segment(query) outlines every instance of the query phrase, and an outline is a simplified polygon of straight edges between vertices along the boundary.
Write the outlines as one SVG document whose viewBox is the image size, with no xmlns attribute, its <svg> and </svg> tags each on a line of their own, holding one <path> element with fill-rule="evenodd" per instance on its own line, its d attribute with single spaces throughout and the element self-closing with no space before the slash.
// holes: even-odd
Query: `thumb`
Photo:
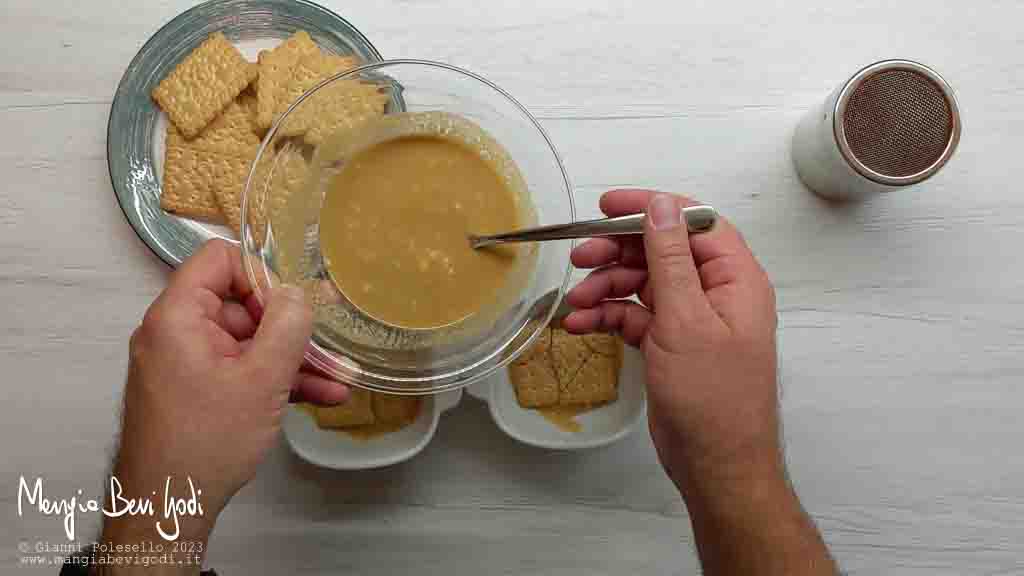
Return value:
<svg viewBox="0 0 1024 576">
<path fill-rule="evenodd" d="M 265 307 L 259 326 L 250 344 L 245 351 L 243 359 L 249 369 L 262 378 L 267 378 L 281 388 L 289 389 L 302 363 L 312 332 L 312 309 L 306 301 L 304 292 L 300 288 L 287 285 L 282 285 L 273 289 L 271 296 Z"/>
<path fill-rule="evenodd" d="M 644 243 L 655 316 L 666 314 L 677 321 L 688 322 L 710 311 L 691 250 L 688 229 L 684 222 L 681 205 L 674 196 L 667 194 L 657 194 L 651 200 L 646 211 Z"/>
</svg>

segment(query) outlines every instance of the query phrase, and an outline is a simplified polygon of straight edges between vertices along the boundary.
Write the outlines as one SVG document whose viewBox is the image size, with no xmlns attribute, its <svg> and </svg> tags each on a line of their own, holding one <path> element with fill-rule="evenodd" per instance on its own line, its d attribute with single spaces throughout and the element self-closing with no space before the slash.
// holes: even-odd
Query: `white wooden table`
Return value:
<svg viewBox="0 0 1024 576">
<path fill-rule="evenodd" d="M 794 482 L 845 570 L 852 574 L 1024 574 L 1024 274 L 1019 253 L 1024 245 L 1024 192 L 1018 183 L 1024 130 L 1024 4 L 1012 1 L 682 2 L 488 2 L 425 0 L 417 2 L 326 2 L 367 34 L 385 56 L 442 60 L 477 71 L 512 92 L 540 118 L 564 157 L 584 216 L 596 215 L 596 199 L 609 186 L 639 185 L 689 193 L 716 205 L 743 229 L 778 286 L 787 452 Z M 60 520 L 16 512 L 18 478 L 42 476 L 53 497 L 98 496 L 113 444 L 130 334 L 169 272 L 134 235 L 113 199 L 105 161 L 106 122 L 111 98 L 124 68 L 150 33 L 189 5 L 187 1 L 108 3 L 19 1 L 3 3 L 0 30 L 0 371 L 4 400 L 0 410 L 0 573 L 18 573 L 19 544 L 63 539 Z M 442 421 L 436 440 L 416 460 L 388 469 L 362 473 L 334 473 L 303 464 L 280 445 L 226 512 L 213 539 L 209 564 L 226 573 L 695 574 L 698 570 L 684 507 L 661 471 L 644 429 L 608 449 L 572 454 L 548 453 L 519 445 L 499 433 L 478 401 L 466 399 Z M 945 170 L 923 186 L 847 207 L 831 207 L 802 190 L 790 164 L 788 140 L 800 115 L 861 65 L 887 57 L 906 57 L 932 64 L 957 88 L 967 124 L 959 153 Z M 91 538 L 100 518 L 79 514 L 79 538 Z"/>
</svg>

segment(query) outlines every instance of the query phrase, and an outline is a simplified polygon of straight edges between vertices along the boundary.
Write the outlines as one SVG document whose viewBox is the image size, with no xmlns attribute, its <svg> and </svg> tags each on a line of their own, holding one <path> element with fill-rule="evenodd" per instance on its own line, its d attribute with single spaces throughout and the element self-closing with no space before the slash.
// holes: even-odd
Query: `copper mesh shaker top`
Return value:
<svg viewBox="0 0 1024 576">
<path fill-rule="evenodd" d="M 824 196 L 846 198 L 918 183 L 936 173 L 953 154 L 959 141 L 961 126 L 959 109 L 953 91 L 941 76 L 922 64 L 904 60 L 887 60 L 865 67 L 838 88 L 821 109 L 813 111 L 801 123 L 794 138 L 794 156 L 801 178 L 816 192 Z"/>
</svg>

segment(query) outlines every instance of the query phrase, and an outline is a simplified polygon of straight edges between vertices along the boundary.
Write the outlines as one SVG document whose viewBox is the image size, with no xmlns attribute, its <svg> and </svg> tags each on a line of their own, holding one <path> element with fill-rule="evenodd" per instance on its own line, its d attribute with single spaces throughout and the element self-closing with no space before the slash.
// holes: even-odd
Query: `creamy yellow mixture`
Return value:
<svg viewBox="0 0 1024 576">
<path fill-rule="evenodd" d="M 353 155 L 331 181 L 320 214 L 320 242 L 326 268 L 335 285 L 356 307 L 377 320 L 398 327 L 420 329 L 450 325 L 466 319 L 493 302 L 517 264 L 517 251 L 507 248 L 472 250 L 467 239 L 467 234 L 486 234 L 515 229 L 520 223 L 516 195 L 481 154 L 455 140 L 432 134 L 396 137 L 373 145 Z"/>
</svg>

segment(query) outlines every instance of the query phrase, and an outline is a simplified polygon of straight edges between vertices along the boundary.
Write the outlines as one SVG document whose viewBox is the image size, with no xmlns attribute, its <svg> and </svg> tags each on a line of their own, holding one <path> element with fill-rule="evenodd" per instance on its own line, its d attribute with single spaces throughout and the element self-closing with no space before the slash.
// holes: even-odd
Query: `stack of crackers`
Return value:
<svg viewBox="0 0 1024 576">
<path fill-rule="evenodd" d="M 300 30 L 274 49 L 261 51 L 256 64 L 248 61 L 220 32 L 212 35 L 196 48 L 153 90 L 152 97 L 169 117 L 160 207 L 177 215 L 218 223 L 226 223 L 238 234 L 240 230 L 240 201 L 248 174 L 264 134 L 294 101 L 320 81 L 359 65 L 355 58 L 323 53 L 308 34 Z M 288 158 L 276 159 L 275 165 L 283 163 L 282 190 L 293 190 L 305 177 L 305 158 L 298 149 L 319 146 L 327 137 L 339 131 L 352 129 L 371 119 L 383 115 L 388 97 L 371 84 L 357 80 L 344 80 L 321 89 L 292 113 L 278 132 L 299 144 L 288 148 L 294 152 Z M 266 217 L 265 211 L 254 210 L 256 219 Z M 275 152 L 263 156 L 274 159 Z"/>
<path fill-rule="evenodd" d="M 322 428 L 333 428 L 348 429 L 379 424 L 409 424 L 417 417 L 421 399 L 414 397 L 379 393 L 352 387 L 349 398 L 344 404 L 336 406 L 318 406 L 313 408 L 318 426 Z"/>
<path fill-rule="evenodd" d="M 618 378 L 623 356 L 623 345 L 620 338 L 606 334 L 572 335 L 560 328 L 547 327 L 535 343 L 509 366 L 509 376 L 516 391 L 518 403 L 524 408 L 541 408 L 557 406 L 591 406 L 611 402 L 617 398 Z"/>
</svg>

